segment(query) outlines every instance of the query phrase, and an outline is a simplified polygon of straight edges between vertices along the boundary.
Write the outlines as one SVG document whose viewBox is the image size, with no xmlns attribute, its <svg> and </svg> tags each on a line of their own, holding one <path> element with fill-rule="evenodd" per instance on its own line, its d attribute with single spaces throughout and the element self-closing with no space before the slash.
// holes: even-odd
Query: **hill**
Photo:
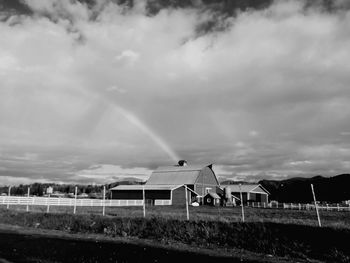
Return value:
<svg viewBox="0 0 350 263">
<path fill-rule="evenodd" d="M 276 200 L 280 202 L 297 202 L 304 203 L 313 201 L 311 189 L 311 184 L 315 185 L 314 186 L 315 193 L 317 201 L 338 202 L 346 200 L 350 200 L 350 174 L 343 174 L 332 177 L 317 176 L 310 178 L 293 178 L 279 181 L 275 180 L 262 180 L 258 182 L 271 193 L 270 200 Z"/>
<path fill-rule="evenodd" d="M 251 184 L 250 182 L 241 181 L 227 180 L 223 180 L 225 181 L 220 181 L 220 184 L 223 185 L 227 185 L 242 184 Z M 255 183 L 251 183 L 253 184 Z"/>
</svg>

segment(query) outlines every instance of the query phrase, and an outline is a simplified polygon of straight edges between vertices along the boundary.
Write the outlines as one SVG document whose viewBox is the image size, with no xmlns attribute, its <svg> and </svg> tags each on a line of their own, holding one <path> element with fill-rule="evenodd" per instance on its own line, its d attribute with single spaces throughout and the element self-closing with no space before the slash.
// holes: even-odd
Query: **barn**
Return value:
<svg viewBox="0 0 350 263">
<path fill-rule="evenodd" d="M 240 193 L 242 193 L 242 195 L 243 203 L 252 202 L 264 203 L 268 203 L 268 197 L 270 193 L 264 188 L 259 184 L 231 184 L 227 185 L 221 185 L 224 189 L 225 193 L 229 193 L 234 197 L 237 199 L 241 200 Z"/>
<path fill-rule="evenodd" d="M 153 171 L 150 177 L 144 186 L 140 185 L 123 185 L 115 187 L 111 189 L 111 199 L 128 200 L 143 200 L 143 188 L 144 190 L 146 203 L 154 205 L 172 205 L 185 204 L 185 200 L 186 196 L 185 189 L 187 189 L 188 202 L 191 203 L 201 198 L 206 194 L 211 192 L 216 194 L 219 189 L 219 183 L 211 165 L 185 165 L 186 163 L 179 162 L 179 165 L 173 166 L 160 167 Z"/>
</svg>

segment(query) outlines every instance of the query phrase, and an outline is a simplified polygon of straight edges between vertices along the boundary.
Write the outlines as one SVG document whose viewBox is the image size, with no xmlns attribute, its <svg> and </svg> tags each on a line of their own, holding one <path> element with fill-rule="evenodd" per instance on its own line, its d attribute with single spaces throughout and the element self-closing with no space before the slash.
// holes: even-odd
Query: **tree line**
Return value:
<svg viewBox="0 0 350 263">
<path fill-rule="evenodd" d="M 67 194 L 75 192 L 75 188 L 77 185 L 77 194 L 87 193 L 86 194 L 102 193 L 103 189 L 103 185 L 83 185 L 63 184 L 41 183 L 34 183 L 32 184 L 21 184 L 17 186 L 11 186 L 11 195 L 22 196 L 27 195 L 28 191 L 28 188 L 30 188 L 30 195 L 43 196 L 46 192 L 47 188 L 51 187 L 53 188 L 53 192 L 57 192 Z M 6 194 L 7 196 L 9 190 L 9 186 L 0 186 L 0 194 Z"/>
</svg>

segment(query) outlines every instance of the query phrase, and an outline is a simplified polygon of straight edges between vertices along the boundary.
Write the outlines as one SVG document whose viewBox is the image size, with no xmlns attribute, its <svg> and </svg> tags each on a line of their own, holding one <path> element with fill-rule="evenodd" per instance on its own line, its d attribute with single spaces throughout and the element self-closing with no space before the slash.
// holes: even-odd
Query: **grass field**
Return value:
<svg viewBox="0 0 350 263">
<path fill-rule="evenodd" d="M 318 224 L 315 210 L 302 210 L 270 209 L 245 207 L 244 211 L 246 222 L 270 222 L 290 224 L 297 224 L 315 226 Z M 241 222 L 242 216 L 240 207 L 217 207 L 202 206 L 198 207 L 189 207 L 190 220 L 204 220 L 211 221 L 234 222 Z M 350 229 L 350 211 L 326 211 L 322 210 L 320 214 L 322 225 L 327 227 L 344 228 Z M 185 206 L 148 206 L 146 209 L 146 217 L 160 217 L 174 219 L 186 219 L 186 210 Z M 106 207 L 105 213 L 110 216 L 125 217 L 143 217 L 143 212 L 142 207 Z M 76 214 L 89 214 L 102 215 L 102 207 L 77 207 Z M 73 214 L 73 207 L 64 207 L 50 206 L 50 213 L 68 213 Z M 47 212 L 47 206 L 30 206 L 30 212 Z M 22 211 L 26 211 L 26 206 L 10 206 L 10 210 Z M 7 207 L 3 205 L 1 206 L 4 210 Z"/>
<path fill-rule="evenodd" d="M 26 207 L 1 207 L 0 212 L 0 223 L 43 229 L 53 229 L 73 233 L 100 234 L 111 237 L 136 238 L 154 240 L 162 244 L 173 242 L 209 249 L 238 249 L 281 257 L 288 257 L 292 259 L 309 260 L 313 262 L 350 262 L 350 252 L 348 248 L 350 237 L 349 212 L 337 212 L 323 211 L 322 215 L 324 228 L 316 227 L 317 222 L 314 212 L 310 211 L 277 210 L 271 209 L 256 209 L 252 208 L 246 209 L 246 222 L 242 224 L 240 216 L 241 210 L 237 208 L 191 207 L 190 211 L 191 217 L 190 221 L 185 220 L 185 207 L 149 207 L 146 218 L 142 218 L 142 208 L 138 207 L 112 208 L 107 210 L 107 216 L 101 216 L 101 209 L 80 208 L 74 216 L 71 209 L 66 213 L 59 208 L 52 207 L 51 213 L 44 213 L 46 207 L 41 207 L 43 211 L 29 212 L 22 211 Z"/>
</svg>

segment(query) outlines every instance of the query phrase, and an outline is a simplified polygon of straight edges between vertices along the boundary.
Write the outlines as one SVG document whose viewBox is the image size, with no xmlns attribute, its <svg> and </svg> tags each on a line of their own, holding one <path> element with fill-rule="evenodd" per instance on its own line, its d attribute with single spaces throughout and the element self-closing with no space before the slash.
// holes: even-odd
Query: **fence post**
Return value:
<svg viewBox="0 0 350 263">
<path fill-rule="evenodd" d="M 298 204 L 299 210 L 301 210 L 301 204 L 300 203 Z"/>
<path fill-rule="evenodd" d="M 77 186 L 75 186 L 75 198 L 74 205 L 74 209 L 73 213 L 76 214 L 76 208 L 77 202 L 76 204 L 77 200 Z"/>
<path fill-rule="evenodd" d="M 189 215 L 188 200 L 188 195 L 187 191 L 188 193 L 187 187 L 188 186 L 184 185 L 185 190 L 185 194 L 186 206 L 186 212 L 187 220 L 189 220 Z"/>
<path fill-rule="evenodd" d="M 240 196 L 241 202 L 241 206 L 242 218 L 242 222 L 245 222 L 244 213 L 243 198 L 242 197 L 241 184 L 239 184 Z"/>
<path fill-rule="evenodd" d="M 339 206 L 339 202 L 337 205 L 337 211 L 340 211 Z"/>
<path fill-rule="evenodd" d="M 27 201 L 26 212 L 29 212 L 29 208 L 30 196 L 30 187 L 28 187 L 27 196 Z"/>
<path fill-rule="evenodd" d="M 11 195 L 11 186 L 9 186 L 8 194 L 7 199 L 7 209 L 9 209 L 9 199 Z"/>
<path fill-rule="evenodd" d="M 47 213 L 49 213 L 50 205 L 50 195 L 49 193 L 47 200 Z"/>
<path fill-rule="evenodd" d="M 103 216 L 105 216 L 105 195 L 106 189 L 104 184 L 103 189 L 103 214 L 102 212 Z"/>
<path fill-rule="evenodd" d="M 145 196 L 145 191 L 144 184 L 142 188 L 143 194 L 143 216 L 145 219 L 146 215 L 146 211 Z"/>
<path fill-rule="evenodd" d="M 317 203 L 315 196 L 313 185 L 312 183 L 311 186 L 314 202 L 315 204 L 316 214 L 317 212 L 318 223 L 319 227 L 321 227 L 321 223 L 319 214 L 318 210 Z"/>
</svg>

